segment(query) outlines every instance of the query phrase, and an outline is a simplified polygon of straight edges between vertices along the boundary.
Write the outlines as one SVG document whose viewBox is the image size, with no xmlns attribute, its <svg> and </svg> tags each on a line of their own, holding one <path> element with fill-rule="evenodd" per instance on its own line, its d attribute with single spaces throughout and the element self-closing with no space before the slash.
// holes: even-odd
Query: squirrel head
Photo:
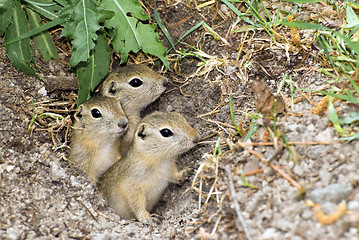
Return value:
<svg viewBox="0 0 359 240">
<path fill-rule="evenodd" d="M 164 92 L 166 88 L 165 86 L 168 82 L 167 78 L 157 73 L 145 65 L 141 64 L 139 65 L 132 65 L 121 67 L 110 73 L 102 83 L 100 92 L 102 96 L 114 97 L 118 99 L 126 113 L 135 113 L 137 114 L 148 105 L 154 101 Z"/>
<path fill-rule="evenodd" d="M 74 127 L 80 129 L 84 132 L 88 132 L 93 134 L 102 135 L 100 134 L 111 136 L 111 134 L 118 135 L 116 134 L 121 134 L 126 130 L 128 122 L 124 112 L 116 99 L 108 97 L 100 96 L 94 96 L 79 106 L 77 110 L 74 115 L 75 121 L 76 121 Z"/>
<path fill-rule="evenodd" d="M 199 135 L 187 122 L 181 114 L 173 112 L 155 112 L 144 117 L 138 125 L 135 135 L 134 146 L 143 149 L 143 151 L 149 151 L 156 155 L 161 155 L 159 154 L 177 156 L 193 148 L 199 142 Z"/>
</svg>

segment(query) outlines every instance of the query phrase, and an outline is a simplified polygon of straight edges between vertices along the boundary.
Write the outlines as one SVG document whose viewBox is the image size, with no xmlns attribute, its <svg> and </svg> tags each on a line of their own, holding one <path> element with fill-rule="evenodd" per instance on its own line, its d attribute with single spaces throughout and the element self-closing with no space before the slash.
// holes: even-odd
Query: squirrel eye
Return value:
<svg viewBox="0 0 359 240">
<path fill-rule="evenodd" d="M 100 111 L 101 110 L 99 110 L 96 108 L 95 108 L 91 110 L 91 113 L 94 118 L 98 118 L 102 117 L 102 115 Z"/>
<path fill-rule="evenodd" d="M 160 132 L 162 136 L 168 138 L 166 137 L 170 137 L 173 136 L 173 132 L 170 130 L 166 128 L 165 129 L 161 129 Z"/>
<path fill-rule="evenodd" d="M 138 78 L 134 78 L 132 79 L 131 79 L 129 83 L 132 87 L 136 87 L 136 88 L 142 85 L 143 84 L 142 80 L 141 80 Z"/>
</svg>

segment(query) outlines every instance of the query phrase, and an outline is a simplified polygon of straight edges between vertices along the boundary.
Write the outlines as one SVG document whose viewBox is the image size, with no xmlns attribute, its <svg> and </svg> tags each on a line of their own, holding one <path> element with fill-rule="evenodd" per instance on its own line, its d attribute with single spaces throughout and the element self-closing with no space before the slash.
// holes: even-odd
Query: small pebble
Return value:
<svg viewBox="0 0 359 240">
<path fill-rule="evenodd" d="M 278 239 L 279 239 L 280 235 L 276 230 L 275 228 L 267 228 L 263 233 L 261 237 L 261 239 L 267 240 Z"/>
<path fill-rule="evenodd" d="M 227 15 L 228 13 L 229 15 L 229 10 L 227 6 L 225 4 L 221 4 L 220 9 L 223 13 Z"/>
<path fill-rule="evenodd" d="M 316 189 L 311 192 L 310 191 L 309 197 L 313 202 L 318 203 L 322 203 L 329 202 L 338 203 L 347 198 L 353 191 L 353 189 L 351 185 L 347 185 L 340 183 L 335 183 L 337 184 L 332 184 L 324 188 L 318 189 Z"/>
<path fill-rule="evenodd" d="M 317 134 L 319 135 L 315 136 L 314 140 L 320 142 L 329 142 L 333 141 L 334 135 L 333 129 L 328 127 L 329 128 L 327 128 L 323 131 Z"/>
<path fill-rule="evenodd" d="M 313 217 L 313 212 L 312 211 L 307 209 L 306 211 L 305 209 L 301 215 L 302 218 L 305 219 L 309 219 Z"/>
<path fill-rule="evenodd" d="M 70 179 L 71 185 L 74 187 L 80 187 L 81 185 L 77 179 L 78 178 L 76 178 L 73 176 L 71 176 Z"/>
<path fill-rule="evenodd" d="M 326 167 L 322 167 L 319 172 L 319 175 L 322 183 L 325 185 L 329 184 L 332 174 L 328 172 L 327 168 Z"/>
<path fill-rule="evenodd" d="M 42 87 L 38 90 L 38 94 L 42 96 L 47 96 L 47 92 L 45 88 L 46 87 Z"/>
<path fill-rule="evenodd" d="M 11 227 L 6 230 L 7 239 L 18 239 L 21 233 L 20 229 L 19 229 L 16 227 Z"/>
<path fill-rule="evenodd" d="M 12 171 L 15 167 L 14 165 L 8 165 L 6 168 L 7 173 L 8 172 Z"/>
<path fill-rule="evenodd" d="M 305 175 L 302 164 L 298 165 L 300 164 L 298 164 L 294 166 L 293 170 L 294 174 L 295 174 L 299 177 L 303 177 Z"/>
<path fill-rule="evenodd" d="M 347 209 L 352 211 L 356 211 L 356 213 L 359 209 L 359 202 L 354 200 L 350 201 L 347 203 Z"/>
<path fill-rule="evenodd" d="M 239 203 L 244 203 L 248 200 L 247 198 L 247 194 L 245 192 L 241 191 L 240 191 L 236 193 L 236 198 Z"/>
<path fill-rule="evenodd" d="M 60 167 L 56 161 L 50 163 L 50 169 L 52 176 L 54 180 L 66 178 L 64 177 L 67 177 L 67 175 L 65 171 L 62 167 Z"/>
</svg>

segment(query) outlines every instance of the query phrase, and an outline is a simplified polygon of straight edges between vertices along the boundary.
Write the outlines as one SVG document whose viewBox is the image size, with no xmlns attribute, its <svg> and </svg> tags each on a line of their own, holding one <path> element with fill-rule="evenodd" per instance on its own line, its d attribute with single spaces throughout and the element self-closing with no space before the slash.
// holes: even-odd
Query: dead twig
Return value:
<svg viewBox="0 0 359 240">
<path fill-rule="evenodd" d="M 213 123 L 218 125 L 222 125 L 229 128 L 236 129 L 235 127 L 229 124 L 213 120 L 209 119 L 207 119 L 201 118 L 204 120 L 208 122 Z"/>
<path fill-rule="evenodd" d="M 220 109 L 218 109 L 218 106 L 216 109 L 210 112 L 200 115 L 197 116 L 197 118 L 203 118 L 203 117 L 217 113 L 221 112 L 220 111 Z"/>
<path fill-rule="evenodd" d="M 297 188 L 299 190 L 303 189 L 302 188 L 297 182 L 284 172 L 278 167 L 277 167 L 266 160 L 264 158 L 262 155 L 250 149 L 240 142 L 237 143 L 237 144 L 255 156 L 261 160 L 261 162 L 272 168 L 274 170 L 285 179 L 293 186 Z"/>
<path fill-rule="evenodd" d="M 306 142 L 300 142 L 292 141 L 294 142 L 289 142 L 286 144 L 291 145 L 329 145 L 339 143 L 343 141 L 322 142 L 312 142 L 314 141 Z M 250 146 L 271 146 L 275 144 L 274 142 L 251 142 L 249 143 L 245 142 L 240 143 L 243 145 Z M 214 143 L 217 141 L 213 141 Z"/>
<path fill-rule="evenodd" d="M 122 223 L 104 214 L 98 210 L 95 210 L 99 216 L 101 216 L 113 222 L 115 222 L 120 224 Z"/>
<path fill-rule="evenodd" d="M 215 165 L 215 179 L 211 187 L 207 197 L 203 205 L 204 210 L 206 209 L 209 201 L 213 193 L 214 194 L 216 193 L 212 192 L 215 190 L 218 179 L 218 163 L 216 160 Z"/>
<path fill-rule="evenodd" d="M 290 142 L 286 143 L 289 145 L 329 145 L 343 142 L 345 141 L 339 140 L 335 141 L 329 142 Z M 241 144 L 245 145 L 246 146 L 272 146 L 276 143 L 272 142 L 242 142 Z M 207 139 L 214 136 L 218 134 L 219 133 L 215 133 L 203 138 L 202 138 L 199 144 L 214 144 L 218 142 L 216 141 L 201 141 Z M 221 144 L 225 144 L 226 143 L 225 141 L 221 141 Z"/>
<path fill-rule="evenodd" d="M 240 209 L 238 201 L 236 199 L 236 192 L 234 186 L 232 177 L 232 173 L 228 164 L 225 168 L 227 175 L 229 184 L 229 188 L 231 193 L 231 195 L 233 202 L 234 207 L 237 214 L 238 219 L 242 226 L 247 239 L 251 240 L 252 239 L 250 235 L 247 227 L 241 212 Z M 238 230 L 240 230 L 239 228 Z M 237 227 L 238 229 L 238 226 Z"/>
<path fill-rule="evenodd" d="M 264 169 L 262 168 L 260 169 L 258 169 L 245 173 L 244 174 L 245 177 L 257 174 L 258 173 L 264 172 Z"/>
<path fill-rule="evenodd" d="M 96 217 L 92 212 L 85 204 L 81 199 L 75 199 L 82 205 L 84 206 L 82 207 L 86 207 L 85 208 L 89 213 L 93 219 L 97 222 L 98 222 L 97 218 Z"/>
<path fill-rule="evenodd" d="M 202 141 L 203 141 L 212 137 L 216 136 L 216 135 L 220 133 L 217 132 L 215 132 L 211 134 L 202 138 L 202 139 L 199 140 Z M 208 142 L 212 143 L 216 141 L 208 141 Z"/>
<path fill-rule="evenodd" d="M 177 28 L 181 25 L 186 22 L 192 18 L 193 14 L 192 14 L 190 15 L 189 15 L 179 21 L 175 23 L 168 27 L 171 29 L 172 30 L 173 30 Z"/>
</svg>

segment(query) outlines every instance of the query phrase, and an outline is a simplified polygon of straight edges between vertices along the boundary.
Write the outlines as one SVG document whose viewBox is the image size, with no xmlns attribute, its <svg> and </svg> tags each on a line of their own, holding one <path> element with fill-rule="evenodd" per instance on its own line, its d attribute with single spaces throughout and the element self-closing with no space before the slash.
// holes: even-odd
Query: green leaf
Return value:
<svg viewBox="0 0 359 240">
<path fill-rule="evenodd" d="M 344 61 L 351 62 L 355 63 L 357 61 L 353 59 L 344 55 L 339 55 L 336 59 L 340 61 Z"/>
<path fill-rule="evenodd" d="M 137 26 L 137 29 L 140 34 L 141 32 L 141 41 L 140 48 L 146 53 L 148 53 L 158 57 L 163 63 L 166 67 L 168 70 L 169 68 L 169 64 L 166 58 L 165 59 L 166 50 L 163 45 L 162 41 L 159 40 L 159 36 L 158 35 L 155 31 L 156 27 L 156 25 L 143 24 L 144 23 L 139 22 Z"/>
<path fill-rule="evenodd" d="M 19 41 L 24 39 L 28 39 L 28 38 L 38 34 L 53 27 L 62 23 L 66 21 L 65 20 L 61 18 L 58 18 L 41 26 L 37 28 L 36 28 L 24 33 L 19 36 L 15 38 L 5 42 L 5 46 Z"/>
<path fill-rule="evenodd" d="M 45 61 L 49 61 L 53 58 L 58 59 L 57 49 L 56 48 L 51 36 L 48 32 L 44 32 L 44 31 L 34 36 L 34 40 L 38 49 Z M 26 10 L 31 28 L 32 29 L 38 28 L 42 25 L 40 16 L 37 13 L 30 9 L 26 9 Z"/>
<path fill-rule="evenodd" d="M 114 12 L 114 16 L 111 18 L 105 21 L 105 26 L 109 29 L 113 29 L 114 33 L 111 41 L 115 51 L 121 54 L 121 63 L 125 63 L 127 60 L 129 51 L 136 53 L 141 49 L 145 52 L 159 57 L 166 67 L 169 67 L 167 60 L 165 57 L 166 51 L 161 41 L 159 41 L 158 35 L 155 31 L 156 25 L 143 24 L 141 21 L 147 21 L 151 18 L 146 14 L 144 14 L 141 4 L 136 0 L 103 0 L 101 3 L 101 7 L 109 11 Z"/>
<path fill-rule="evenodd" d="M 359 132 L 357 132 L 357 133 L 353 135 L 348 137 L 341 138 L 338 140 L 344 140 L 350 142 L 354 140 L 359 140 Z"/>
<path fill-rule="evenodd" d="M 13 12 L 14 0 L 3 0 L 3 4 L 0 8 L 0 35 L 1 35 L 5 32 L 9 25 L 11 21 L 12 14 Z"/>
<path fill-rule="evenodd" d="M 154 14 L 156 21 L 163 33 L 164 34 L 171 45 L 171 49 L 173 49 L 176 53 L 175 45 L 166 27 L 163 22 L 158 13 L 157 6 L 157 0 L 155 0 L 154 9 Z"/>
<path fill-rule="evenodd" d="M 320 45 L 324 50 L 330 62 L 333 67 L 334 69 L 335 67 L 335 65 L 331 56 L 330 55 L 330 46 L 329 44 L 322 35 L 317 34 L 316 37 L 317 40 Z"/>
<path fill-rule="evenodd" d="M 100 33 L 98 36 L 95 47 L 91 52 L 90 57 L 87 63 L 81 63 L 77 69 L 76 74 L 79 80 L 78 105 L 79 105 L 85 101 L 90 97 L 90 92 L 94 90 L 99 83 L 105 78 L 109 71 L 110 60 L 110 56 L 111 52 L 110 52 L 106 37 L 104 33 Z"/>
<path fill-rule="evenodd" d="M 70 62 L 70 66 L 74 67 L 81 62 L 86 62 L 90 55 L 90 51 L 94 48 L 95 44 L 94 42 L 97 38 L 96 30 L 97 32 L 101 27 L 99 24 L 99 18 L 101 14 L 99 8 L 95 5 L 94 0 L 72 0 L 72 13 L 70 19 L 70 23 L 63 28 L 62 35 L 70 38 L 73 46 L 72 51 Z"/>
<path fill-rule="evenodd" d="M 259 26 L 246 17 L 247 16 L 249 15 L 247 15 L 242 13 L 232 4 L 227 0 L 220 0 L 224 3 L 240 18 L 244 21 L 251 25 L 258 27 Z"/>
<path fill-rule="evenodd" d="M 357 4 L 350 2 L 349 3 L 348 1 L 344 3 L 346 4 L 353 7 L 357 9 L 359 9 L 359 4 Z"/>
<path fill-rule="evenodd" d="M 30 8 L 40 14 L 44 17 L 48 19 L 52 20 L 58 17 L 59 15 L 60 10 L 62 10 L 62 6 L 59 5 L 55 3 L 51 0 L 24 0 L 25 4 Z"/>
<path fill-rule="evenodd" d="M 0 0 L 0 8 L 1 8 L 5 5 L 6 5 L 8 1 L 6 0 Z"/>
<path fill-rule="evenodd" d="M 354 89 L 359 96 L 359 87 L 353 79 L 349 76 L 347 76 Z"/>
<path fill-rule="evenodd" d="M 179 38 L 175 44 L 175 46 L 185 38 L 193 32 L 199 28 L 203 25 L 204 21 L 201 21 L 185 33 Z M 172 49 L 171 47 L 169 50 L 168 49 L 166 54 L 168 54 Z"/>
<path fill-rule="evenodd" d="M 57 3 L 65 7 L 69 6 L 68 5 L 68 4 L 67 0 L 55 0 Z"/>
<path fill-rule="evenodd" d="M 359 122 L 359 113 L 357 112 L 350 112 L 349 115 L 349 117 L 347 117 L 339 119 L 339 123 L 342 124 L 350 124 L 357 121 Z"/>
<path fill-rule="evenodd" d="M 261 126 L 260 125 L 256 123 L 256 120 L 260 117 L 253 115 L 251 115 L 252 118 L 248 133 L 247 134 L 243 140 L 241 141 L 245 142 L 249 140 L 257 131 Z"/>
<path fill-rule="evenodd" d="M 344 35 L 338 32 L 334 32 L 332 33 L 340 39 L 340 40 L 344 41 L 344 42 L 346 45 L 348 47 L 357 54 L 359 55 L 359 46 L 358 42 L 354 42 L 350 39 Z"/>
<path fill-rule="evenodd" d="M 241 130 L 236 123 L 234 114 L 233 105 L 233 101 L 232 92 L 230 92 L 229 99 L 230 114 L 232 122 L 239 135 L 242 137 L 243 135 L 241 131 Z"/>
<path fill-rule="evenodd" d="M 256 186 L 249 183 L 245 180 L 245 176 L 243 172 L 241 173 L 242 181 L 242 186 L 245 187 L 256 189 L 258 189 L 260 188 Z"/>
<path fill-rule="evenodd" d="M 6 46 L 6 53 L 13 66 L 22 71 L 39 79 L 39 76 L 35 72 L 35 70 L 31 67 L 30 63 L 32 60 L 32 56 L 30 50 L 30 40 L 27 38 L 20 41 L 10 44 Z M 25 14 L 22 10 L 19 1 L 16 1 L 13 10 L 13 18 L 11 23 L 7 29 L 5 33 L 5 40 L 6 42 L 18 37 L 22 34 L 28 31 L 28 25 Z"/>
<path fill-rule="evenodd" d="M 319 24 L 304 22 L 291 22 L 284 20 L 280 22 L 279 23 L 285 26 L 300 28 L 307 29 L 325 30 L 329 30 L 331 29 L 327 27 Z"/>
<path fill-rule="evenodd" d="M 341 27 L 345 28 L 351 28 L 359 24 L 359 20 L 358 17 L 353 10 L 351 6 L 347 5 L 346 6 L 346 18 L 347 16 L 346 20 L 347 24 L 344 26 Z"/>
<path fill-rule="evenodd" d="M 338 134 L 343 135 L 347 134 L 347 131 L 343 129 L 340 125 L 338 116 L 333 104 L 333 98 L 334 97 L 330 96 L 328 98 L 328 106 L 329 118 L 331 122 L 332 122 L 334 127 L 338 133 Z"/>
<path fill-rule="evenodd" d="M 286 2 L 299 3 L 297 4 L 304 3 L 314 3 L 321 2 L 324 0 L 283 0 L 281 1 Z"/>
<path fill-rule="evenodd" d="M 324 94 L 325 95 L 329 95 L 327 96 L 333 97 L 346 101 L 348 101 L 354 104 L 358 104 L 358 99 L 354 97 L 348 89 L 347 89 L 344 91 L 348 94 L 347 95 L 337 94 L 332 92 L 328 92 L 319 90 L 307 89 L 301 89 L 299 90 L 308 91 L 312 91 Z"/>
</svg>

